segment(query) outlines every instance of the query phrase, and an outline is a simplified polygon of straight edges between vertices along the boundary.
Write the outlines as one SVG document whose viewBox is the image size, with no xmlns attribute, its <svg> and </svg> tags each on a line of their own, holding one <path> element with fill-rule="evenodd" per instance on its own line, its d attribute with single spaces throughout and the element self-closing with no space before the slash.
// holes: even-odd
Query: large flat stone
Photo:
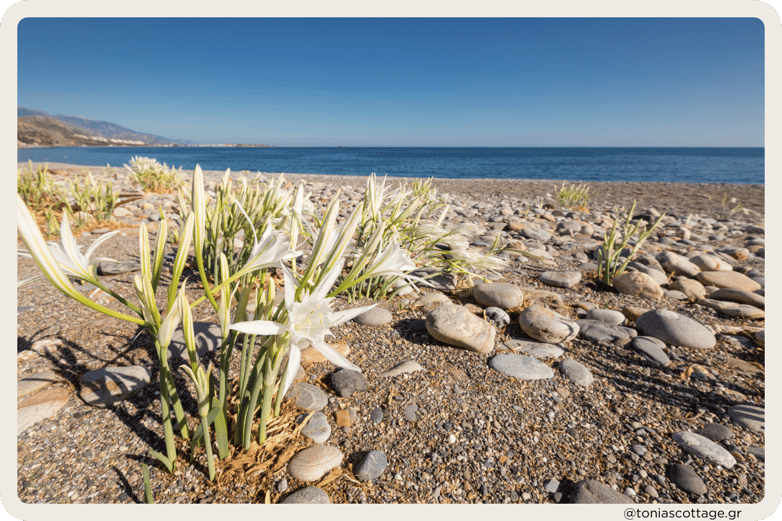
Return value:
<svg viewBox="0 0 782 521">
<path fill-rule="evenodd" d="M 69 401 L 70 395 L 67 389 L 58 386 L 48 388 L 31 395 L 17 403 L 17 434 L 21 433 L 39 421 L 52 417 Z"/>
</svg>

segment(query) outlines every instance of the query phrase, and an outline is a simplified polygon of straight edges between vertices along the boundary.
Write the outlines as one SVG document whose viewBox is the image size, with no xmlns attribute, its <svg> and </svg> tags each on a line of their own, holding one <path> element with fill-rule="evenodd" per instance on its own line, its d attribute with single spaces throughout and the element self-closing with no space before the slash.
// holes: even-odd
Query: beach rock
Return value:
<svg viewBox="0 0 782 521">
<path fill-rule="evenodd" d="M 701 254 L 690 258 L 690 262 L 694 264 L 702 271 L 732 271 L 733 269 L 732 265 L 717 257 L 707 254 Z"/>
<path fill-rule="evenodd" d="M 765 311 L 754 306 L 710 299 L 699 299 L 698 304 L 716 309 L 722 313 L 729 316 L 743 319 L 754 320 L 765 319 Z"/>
<path fill-rule="evenodd" d="M 218 353 L 223 340 L 220 326 L 215 322 L 193 322 L 194 333 L 196 346 L 196 352 L 201 362 L 208 360 Z M 173 369 L 183 364 L 189 364 L 189 355 L 186 348 L 181 324 L 175 331 L 168 347 L 169 364 Z"/>
<path fill-rule="evenodd" d="M 626 306 L 621 310 L 622 314 L 626 317 L 628 321 L 632 322 L 636 321 L 638 317 L 639 317 L 650 310 L 646 308 L 635 306 Z"/>
<path fill-rule="evenodd" d="M 392 321 L 393 317 L 392 313 L 386 309 L 376 306 L 353 318 L 353 321 L 361 325 L 373 327 L 380 327 L 388 324 Z"/>
<path fill-rule="evenodd" d="M 506 342 L 505 345 L 510 349 L 533 356 L 540 359 L 547 358 L 555 358 L 560 356 L 565 352 L 561 346 L 544 343 L 517 340 L 513 339 Z"/>
<path fill-rule="evenodd" d="M 697 495 L 703 495 L 707 493 L 708 489 L 702 479 L 697 475 L 693 469 L 688 466 L 679 464 L 673 464 L 668 467 L 668 475 L 672 482 L 685 491 Z"/>
<path fill-rule="evenodd" d="M 621 326 L 616 326 L 597 320 L 586 319 L 576 320 L 579 328 L 578 336 L 597 343 L 612 343 L 619 339 L 628 339 L 637 335 L 635 330 Z"/>
<path fill-rule="evenodd" d="M 307 487 L 296 491 L 280 502 L 283 504 L 331 504 L 330 499 L 327 493 L 318 487 Z"/>
<path fill-rule="evenodd" d="M 701 324 L 692 319 L 667 310 L 651 310 L 637 318 L 636 325 L 642 332 L 644 336 L 649 336 L 657 338 L 667 344 L 698 349 L 712 349 L 716 344 L 716 337 Z"/>
<path fill-rule="evenodd" d="M 440 307 L 428 313 L 426 320 L 426 329 L 431 336 L 444 343 L 464 348 L 471 351 L 483 354 L 491 352 L 494 347 L 496 330 L 490 323 L 472 314 L 462 306 L 449 304 Z"/>
<path fill-rule="evenodd" d="M 58 386 L 47 388 L 28 396 L 17 403 L 16 421 L 17 423 L 17 434 L 21 433 L 40 421 L 53 417 L 59 410 L 67 404 L 70 398 L 70 394 L 66 388 Z"/>
<path fill-rule="evenodd" d="M 328 360 L 316 347 L 309 346 L 301 350 L 301 360 L 300 362 L 302 366 L 307 367 L 313 364 L 327 362 Z M 344 342 L 329 344 L 330 346 L 342 355 L 346 357 L 350 352 L 349 346 Z"/>
<path fill-rule="evenodd" d="M 733 432 L 727 427 L 721 424 L 711 423 L 695 431 L 695 433 L 705 437 L 714 442 L 718 442 L 731 439 L 734 437 Z"/>
<path fill-rule="evenodd" d="M 586 316 L 587 319 L 600 321 L 611 325 L 622 326 L 626 321 L 626 317 L 620 312 L 615 310 L 595 308 L 587 311 Z"/>
<path fill-rule="evenodd" d="M 761 330 L 761 331 L 756 332 L 753 337 L 758 344 L 759 345 L 763 347 L 765 346 L 765 330 Z"/>
<path fill-rule="evenodd" d="M 705 437 L 688 431 L 679 431 L 672 435 L 673 440 L 677 442 L 684 450 L 704 460 L 717 465 L 721 465 L 726 468 L 732 468 L 736 463 L 735 458 L 726 450 L 717 444 Z"/>
<path fill-rule="evenodd" d="M 539 279 L 544 283 L 553 286 L 565 288 L 573 288 L 580 282 L 582 277 L 580 271 L 546 271 L 540 274 Z"/>
<path fill-rule="evenodd" d="M 417 420 L 417 416 L 418 408 L 417 404 L 409 404 L 403 409 L 403 414 L 406 420 L 413 422 Z"/>
<path fill-rule="evenodd" d="M 556 312 L 543 307 L 539 305 L 532 305 L 522 311 L 519 315 L 519 323 L 522 329 L 526 334 L 535 339 L 545 343 L 562 343 L 571 340 L 577 336 L 579 331 L 579 326 L 575 321 L 571 320 Z"/>
<path fill-rule="evenodd" d="M 632 339 L 633 347 L 646 358 L 656 364 L 665 367 L 669 366 L 671 362 L 669 358 L 664 352 L 665 344 L 657 338 L 644 336 L 638 336 Z"/>
<path fill-rule="evenodd" d="M 625 272 L 613 278 L 611 284 L 616 290 L 623 294 L 640 297 L 655 299 L 663 298 L 663 290 L 649 275 L 636 271 L 625 271 Z"/>
<path fill-rule="evenodd" d="M 752 292 L 727 288 L 722 288 L 713 292 L 708 295 L 709 299 L 727 301 L 750 305 L 761 309 L 765 309 L 765 297 Z"/>
<path fill-rule="evenodd" d="M 486 320 L 496 327 L 500 331 L 504 330 L 510 323 L 510 316 L 506 312 L 499 308 L 495 307 L 489 307 L 485 309 L 485 316 Z"/>
<path fill-rule="evenodd" d="M 691 262 L 685 257 L 669 251 L 657 255 L 656 259 L 668 273 L 675 275 L 684 275 L 690 277 L 695 277 L 701 272 L 700 268 Z"/>
<path fill-rule="evenodd" d="M 104 407 L 122 401 L 150 383 L 151 371 L 146 367 L 136 365 L 127 367 L 107 367 L 90 371 L 84 374 L 79 381 L 81 389 L 79 396 L 86 404 L 99 407 Z"/>
<path fill-rule="evenodd" d="M 126 260 L 124 261 L 118 261 L 114 262 L 108 261 L 103 261 L 98 263 L 97 268 L 98 275 L 104 276 L 108 276 L 131 272 L 140 271 L 141 265 L 139 261 L 131 260 Z"/>
<path fill-rule="evenodd" d="M 350 369 L 342 368 L 331 374 L 329 381 L 330 386 L 339 397 L 349 397 L 357 392 L 367 390 L 368 386 L 366 378 L 359 372 Z"/>
<path fill-rule="evenodd" d="M 452 304 L 451 300 L 446 296 L 440 293 L 430 293 L 416 300 L 411 307 L 413 309 L 423 308 L 423 311 L 430 312 L 446 304 Z"/>
<path fill-rule="evenodd" d="M 530 380 L 549 379 L 553 377 L 553 371 L 547 365 L 533 357 L 511 353 L 500 353 L 489 359 L 489 366 L 493 369 L 503 374 L 522 380 Z"/>
<path fill-rule="evenodd" d="M 764 408 L 753 405 L 748 405 L 742 404 L 728 408 L 728 414 L 733 422 L 753 432 L 765 432 L 765 417 Z"/>
<path fill-rule="evenodd" d="M 344 456 L 340 450 L 331 446 L 318 445 L 303 450 L 294 455 L 288 463 L 287 469 L 289 474 L 295 478 L 306 482 L 318 480 L 328 473 L 332 469 L 338 466 L 342 463 Z"/>
<path fill-rule="evenodd" d="M 658 268 L 650 266 L 634 261 L 629 264 L 627 269 L 640 272 L 650 277 L 659 285 L 667 284 L 669 282 L 668 277 L 662 268 Z"/>
<path fill-rule="evenodd" d="M 761 289 L 761 285 L 755 281 L 743 274 L 735 271 L 708 271 L 704 272 L 700 272 L 697 277 L 698 281 L 707 286 L 715 286 L 719 288 L 726 288 L 751 292 Z"/>
<path fill-rule="evenodd" d="M 291 385 L 286 394 L 286 397 L 295 400 L 295 404 L 299 407 L 307 411 L 319 411 L 325 408 L 328 403 L 328 396 L 318 387 L 309 383 L 296 382 Z"/>
<path fill-rule="evenodd" d="M 430 286 L 439 291 L 451 291 L 456 289 L 457 280 L 455 274 L 441 272 L 434 268 L 420 268 L 410 272 L 410 275 L 426 279 Z"/>
<path fill-rule="evenodd" d="M 695 300 L 706 297 L 707 292 L 703 285 L 696 280 L 685 278 L 681 278 L 671 282 L 668 286 L 669 289 L 682 292 L 689 300 Z"/>
<path fill-rule="evenodd" d="M 301 434 L 309 438 L 317 444 L 326 442 L 330 436 L 332 431 L 331 427 L 328 422 L 327 417 L 321 412 L 319 411 L 314 413 L 305 426 L 301 429 Z M 301 423 L 307 415 L 303 414 L 297 417 L 297 423 Z"/>
<path fill-rule="evenodd" d="M 563 375 L 576 384 L 586 387 L 590 386 L 593 381 L 593 375 L 586 366 L 572 359 L 564 359 L 559 364 L 559 368 Z"/>
<path fill-rule="evenodd" d="M 578 482 L 574 487 L 568 499 L 569 503 L 578 504 L 630 504 L 634 503 L 632 499 L 608 486 L 595 480 L 589 479 Z"/>
<path fill-rule="evenodd" d="M 520 233 L 524 238 L 535 240 L 544 243 L 548 242 L 551 238 L 552 234 L 545 231 L 527 226 L 522 229 Z"/>
<path fill-rule="evenodd" d="M 524 301 L 524 295 L 520 287 L 514 284 L 498 282 L 496 283 L 482 283 L 476 284 L 473 288 L 473 298 L 481 305 L 485 307 L 495 307 L 506 310 L 518 307 L 522 305 Z"/>
<path fill-rule="evenodd" d="M 17 382 L 17 399 L 21 399 L 28 395 L 35 393 L 48 387 L 57 382 L 63 381 L 63 378 L 50 369 L 24 378 Z"/>
<path fill-rule="evenodd" d="M 388 461 L 384 452 L 377 450 L 367 452 L 355 468 L 354 472 L 355 478 L 362 482 L 371 481 L 377 479 L 386 469 L 388 465 Z"/>
<path fill-rule="evenodd" d="M 383 372 L 379 374 L 379 376 L 385 378 L 398 376 L 402 374 L 412 373 L 412 372 L 424 370 L 424 368 L 416 361 L 409 360 L 397 364 L 390 369 Z"/>
</svg>

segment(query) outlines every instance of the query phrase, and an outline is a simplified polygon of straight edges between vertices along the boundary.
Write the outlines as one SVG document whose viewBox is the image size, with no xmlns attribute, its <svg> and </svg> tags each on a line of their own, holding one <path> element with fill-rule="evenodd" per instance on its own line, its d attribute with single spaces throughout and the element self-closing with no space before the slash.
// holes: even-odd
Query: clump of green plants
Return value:
<svg viewBox="0 0 782 521">
<path fill-rule="evenodd" d="M 641 222 L 631 223 L 636 203 L 635 199 L 630 209 L 626 214 L 621 232 L 621 239 L 617 232 L 617 226 L 620 220 L 616 218 L 610 232 L 604 233 L 603 244 L 598 251 L 598 278 L 609 286 L 614 278 L 624 272 L 629 263 L 644 242 L 663 219 L 664 214 L 659 217 L 650 228 L 641 228 L 635 245 L 625 260 L 620 264 L 620 259 L 622 251 L 639 229 Z"/>
<path fill-rule="evenodd" d="M 721 201 L 721 208 L 718 214 L 718 220 L 727 220 L 737 213 L 742 213 L 744 214 L 752 212 L 738 203 L 736 198 L 729 198 L 726 192 Z"/>
<path fill-rule="evenodd" d="M 124 165 L 131 173 L 131 177 L 142 186 L 143 191 L 157 193 L 171 193 L 176 192 L 183 183 L 181 168 L 179 170 L 168 167 L 165 163 L 161 164 L 155 159 L 141 156 L 134 156 L 128 164 Z"/>
<path fill-rule="evenodd" d="M 111 182 L 100 183 L 95 181 L 91 173 L 87 172 L 85 176 L 84 186 L 80 184 L 78 179 L 70 182 L 71 194 L 74 198 L 81 214 L 86 213 L 91 213 L 99 224 L 109 222 L 117 202 L 118 194 L 114 191 Z"/>
<path fill-rule="evenodd" d="M 564 184 L 558 189 L 556 194 L 558 205 L 563 208 L 586 209 L 590 195 L 588 186 L 584 184 L 572 185 L 569 186 Z"/>
</svg>

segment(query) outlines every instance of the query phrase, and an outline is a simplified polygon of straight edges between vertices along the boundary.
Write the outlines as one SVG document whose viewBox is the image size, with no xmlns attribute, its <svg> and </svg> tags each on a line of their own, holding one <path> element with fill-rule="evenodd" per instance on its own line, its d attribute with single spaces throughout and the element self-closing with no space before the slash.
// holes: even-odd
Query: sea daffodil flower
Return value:
<svg viewBox="0 0 782 521">
<path fill-rule="evenodd" d="M 264 320 L 241 322 L 232 325 L 231 329 L 247 334 L 258 335 L 277 335 L 290 334 L 290 352 L 286 379 L 282 387 L 284 396 L 294 379 L 301 361 L 301 348 L 311 345 L 337 366 L 361 372 L 360 368 L 351 362 L 324 341 L 326 335 L 331 334 L 329 328 L 343 323 L 375 306 L 366 306 L 343 311 L 334 312 L 331 308 L 332 298 L 326 298 L 327 293 L 341 272 L 342 264 L 340 261 L 331 269 L 318 286 L 302 296 L 300 303 L 294 300 L 296 284 L 293 273 L 283 266 L 285 307 L 288 315 L 286 324 Z"/>
</svg>

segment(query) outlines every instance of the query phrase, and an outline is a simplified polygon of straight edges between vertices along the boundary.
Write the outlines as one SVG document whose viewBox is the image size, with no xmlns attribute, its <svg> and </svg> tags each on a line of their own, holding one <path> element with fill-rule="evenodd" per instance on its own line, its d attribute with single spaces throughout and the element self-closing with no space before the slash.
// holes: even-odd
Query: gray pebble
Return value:
<svg viewBox="0 0 782 521">
<path fill-rule="evenodd" d="M 365 391 L 368 387 L 366 378 L 359 372 L 343 368 L 333 372 L 329 380 L 329 384 L 336 394 L 342 397 L 348 397 L 359 391 Z"/>
<path fill-rule="evenodd" d="M 331 502 L 327 493 L 318 487 L 306 487 L 295 492 L 290 495 L 281 502 L 285 504 L 330 504 Z"/>
<path fill-rule="evenodd" d="M 372 450 L 365 455 L 355 468 L 354 474 L 357 479 L 362 482 L 371 481 L 378 478 L 386 469 L 388 465 L 388 461 L 386 455 L 382 451 L 376 450 Z"/>
</svg>

